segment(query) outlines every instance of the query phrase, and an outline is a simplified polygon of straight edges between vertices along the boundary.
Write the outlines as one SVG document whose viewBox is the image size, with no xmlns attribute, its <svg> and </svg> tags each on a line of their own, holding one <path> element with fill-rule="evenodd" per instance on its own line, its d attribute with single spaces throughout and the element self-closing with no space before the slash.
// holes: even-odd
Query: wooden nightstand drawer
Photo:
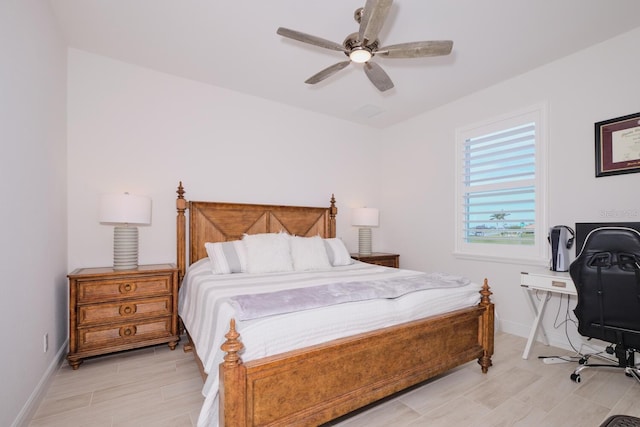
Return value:
<svg viewBox="0 0 640 427">
<path fill-rule="evenodd" d="M 356 253 L 351 254 L 352 258 L 363 262 L 388 267 L 399 268 L 399 254 L 385 253 L 375 252 L 369 255 L 363 255 Z"/>
<path fill-rule="evenodd" d="M 172 311 L 172 296 L 142 299 L 136 300 L 126 300 L 121 302 L 83 305 L 78 306 L 78 326 L 81 327 L 109 322 L 120 321 L 129 321 L 142 318 L 154 317 L 171 315 Z"/>
<path fill-rule="evenodd" d="M 171 293 L 171 275 L 166 275 L 163 277 L 154 276 L 148 277 L 139 277 L 99 280 L 78 281 L 78 303 L 95 302 L 113 300 L 124 298 L 132 298 L 161 295 Z"/>
<path fill-rule="evenodd" d="M 377 265 L 391 267 L 398 268 L 398 264 L 396 258 L 383 258 L 385 259 L 380 259 L 369 261 L 369 263 L 375 264 Z"/>
<path fill-rule="evenodd" d="M 87 328 L 78 328 L 78 351 L 88 351 L 101 348 L 108 348 L 113 349 L 130 343 L 157 338 L 168 337 L 172 335 L 171 328 L 171 317 L 167 316 L 163 318 L 146 320 L 138 322 L 131 322 Z"/>
</svg>

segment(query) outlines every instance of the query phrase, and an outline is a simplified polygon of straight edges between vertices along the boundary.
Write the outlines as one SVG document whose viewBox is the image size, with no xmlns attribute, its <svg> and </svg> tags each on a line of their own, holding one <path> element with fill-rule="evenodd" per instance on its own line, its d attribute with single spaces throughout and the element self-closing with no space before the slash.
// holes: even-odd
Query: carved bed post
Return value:
<svg viewBox="0 0 640 427">
<path fill-rule="evenodd" d="M 177 217 L 177 252 L 178 276 L 178 283 L 181 284 L 183 278 L 186 270 L 186 228 L 185 211 L 187 207 L 187 203 L 184 197 L 185 191 L 180 180 L 177 192 L 178 196 L 176 201 Z"/>
<path fill-rule="evenodd" d="M 481 339 L 481 344 L 484 350 L 483 356 L 478 361 L 482 368 L 482 373 L 487 373 L 490 366 L 492 366 L 491 357 L 494 351 L 494 305 L 490 299 L 491 291 L 490 291 L 487 278 L 485 278 L 480 292 L 481 296 L 480 306 L 485 308 L 485 311 L 482 316 L 480 324 L 481 329 L 479 332 Z"/>
<path fill-rule="evenodd" d="M 335 204 L 336 203 L 334 194 L 332 194 L 330 202 L 329 217 L 329 236 L 326 237 L 335 238 L 336 236 L 336 217 L 338 210 L 338 209 Z"/>
<path fill-rule="evenodd" d="M 221 345 L 221 349 L 225 352 L 224 360 L 220 367 L 219 424 L 220 426 L 231 427 L 243 427 L 247 425 L 246 414 L 246 406 L 247 402 L 246 389 L 246 381 L 245 368 L 239 355 L 244 346 L 239 339 L 240 335 L 236 330 L 235 325 L 235 319 L 231 319 L 229 331 L 225 336 L 228 339 Z"/>
</svg>

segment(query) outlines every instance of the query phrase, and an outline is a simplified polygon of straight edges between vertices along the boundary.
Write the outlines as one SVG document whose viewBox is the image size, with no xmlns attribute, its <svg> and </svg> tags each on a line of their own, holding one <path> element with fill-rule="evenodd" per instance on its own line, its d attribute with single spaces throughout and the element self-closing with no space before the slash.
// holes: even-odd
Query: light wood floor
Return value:
<svg viewBox="0 0 640 427">
<path fill-rule="evenodd" d="M 617 370 L 588 369 L 582 372 L 582 381 L 579 385 L 568 379 L 577 363 L 545 364 L 536 356 L 572 355 L 567 351 L 535 344 L 528 360 L 521 359 L 525 338 L 501 333 L 496 338 L 493 366 L 487 375 L 482 374 L 478 365 L 472 362 L 442 376 L 390 398 L 365 410 L 328 424 L 344 427 L 474 426 L 481 427 L 499 426 L 596 427 L 610 415 L 623 414 L 640 417 L 640 384 Z M 181 346 L 173 352 L 164 345 L 86 360 L 76 372 L 65 363 L 59 370 L 29 427 L 158 426 L 195 426 L 202 399 L 201 393 L 202 381 L 192 355 L 183 353 Z"/>
</svg>

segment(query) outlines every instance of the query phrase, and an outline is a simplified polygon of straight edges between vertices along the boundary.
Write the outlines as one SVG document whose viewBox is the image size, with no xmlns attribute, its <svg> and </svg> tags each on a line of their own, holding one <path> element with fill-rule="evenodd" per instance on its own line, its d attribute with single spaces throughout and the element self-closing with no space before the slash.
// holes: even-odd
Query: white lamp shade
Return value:
<svg viewBox="0 0 640 427">
<path fill-rule="evenodd" d="M 151 199 L 146 196 L 131 195 L 127 193 L 115 194 L 103 195 L 100 200 L 99 219 L 100 223 L 117 224 L 130 224 L 147 225 L 151 223 Z"/>
<path fill-rule="evenodd" d="M 352 226 L 371 227 L 377 227 L 379 224 L 379 210 L 375 208 L 356 208 L 352 210 Z"/>
</svg>

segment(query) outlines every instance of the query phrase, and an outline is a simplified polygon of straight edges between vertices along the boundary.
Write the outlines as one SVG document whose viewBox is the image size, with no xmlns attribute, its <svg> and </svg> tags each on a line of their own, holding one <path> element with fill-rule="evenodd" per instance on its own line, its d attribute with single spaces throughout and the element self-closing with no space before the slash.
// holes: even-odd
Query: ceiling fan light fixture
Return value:
<svg viewBox="0 0 640 427">
<path fill-rule="evenodd" d="M 358 47 L 354 49 L 349 53 L 349 57 L 353 62 L 358 63 L 364 63 L 370 60 L 372 56 L 372 53 L 368 50 L 362 47 Z"/>
</svg>

